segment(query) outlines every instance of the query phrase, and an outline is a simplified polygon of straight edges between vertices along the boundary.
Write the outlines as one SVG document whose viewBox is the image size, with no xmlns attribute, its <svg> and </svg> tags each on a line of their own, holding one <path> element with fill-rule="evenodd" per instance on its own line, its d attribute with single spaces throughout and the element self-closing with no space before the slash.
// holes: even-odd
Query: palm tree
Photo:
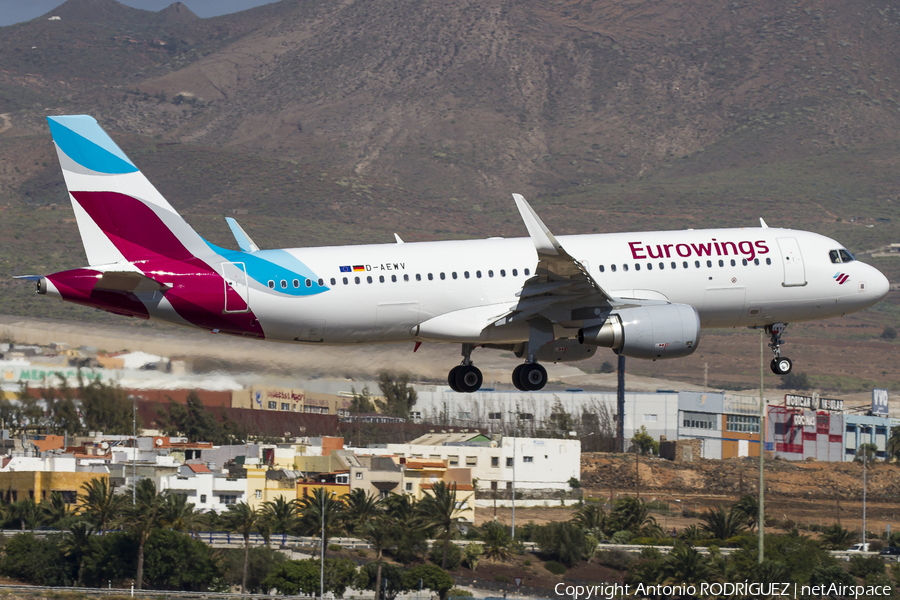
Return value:
<svg viewBox="0 0 900 600">
<path fill-rule="evenodd" d="M 69 533 L 63 538 L 61 546 L 64 555 L 75 559 L 77 563 L 77 572 L 74 583 L 74 587 L 79 587 L 84 560 L 90 546 L 91 528 L 89 524 L 80 520 L 69 528 Z"/>
<path fill-rule="evenodd" d="M 732 506 L 732 510 L 743 514 L 748 528 L 752 531 L 758 524 L 759 516 L 759 501 L 758 497 L 752 494 L 745 494 Z"/>
<path fill-rule="evenodd" d="M 380 499 L 360 488 L 351 491 L 348 495 L 344 497 L 346 529 L 349 531 L 355 530 L 369 519 L 378 515 L 383 512 L 383 507 Z"/>
<path fill-rule="evenodd" d="M 340 533 L 342 526 L 344 505 L 342 501 L 336 498 L 334 494 L 321 487 L 316 489 L 313 495 L 305 498 L 301 501 L 299 527 L 302 533 L 306 535 L 320 536 L 322 531 L 324 518 L 324 539 L 322 539 L 323 548 L 327 549 L 329 539 Z"/>
<path fill-rule="evenodd" d="M 10 506 L 10 511 L 13 516 L 20 521 L 20 526 L 22 531 L 29 529 L 34 529 L 40 525 L 41 518 L 40 511 L 38 506 L 33 498 L 27 498 L 15 502 Z"/>
<path fill-rule="evenodd" d="M 887 442 L 886 450 L 886 454 L 896 459 L 900 459 L 900 426 L 895 426 L 891 428 L 891 434 Z"/>
<path fill-rule="evenodd" d="M 483 544 L 484 555 L 486 559 L 494 561 L 503 561 L 510 557 L 510 553 L 509 546 L 511 541 L 510 532 L 506 526 L 495 521 L 491 521 L 484 524 L 481 529 L 480 538 Z"/>
<path fill-rule="evenodd" d="M 50 496 L 49 500 L 45 500 L 40 503 L 39 507 L 44 523 L 51 526 L 55 526 L 68 516 L 69 512 L 68 507 L 63 498 L 62 493 L 58 492 L 52 492 Z"/>
<path fill-rule="evenodd" d="M 606 514 L 602 507 L 598 504 L 588 503 L 578 510 L 572 520 L 575 523 L 579 525 L 588 532 L 601 532 L 605 529 L 607 518 Z"/>
<path fill-rule="evenodd" d="M 377 564 L 375 585 L 376 597 L 381 588 L 382 562 L 382 554 L 384 549 L 394 544 L 397 539 L 397 535 L 396 524 L 383 514 L 376 514 L 359 525 L 355 531 L 357 536 L 371 543 L 376 552 L 376 560 Z"/>
<path fill-rule="evenodd" d="M 161 526 L 163 522 L 163 502 L 161 497 L 157 492 L 154 482 L 149 479 L 142 479 L 137 484 L 134 504 L 126 509 L 120 519 L 120 525 L 135 538 L 138 544 L 136 576 L 135 577 L 135 589 L 142 590 L 145 545 L 153 531 Z"/>
<path fill-rule="evenodd" d="M 109 485 L 108 478 L 95 478 L 82 484 L 83 495 L 81 501 L 80 508 L 94 528 L 102 534 L 106 529 L 108 524 L 118 518 L 123 512 L 126 499 L 123 495 L 115 494 L 115 488 Z"/>
<path fill-rule="evenodd" d="M 173 493 L 169 490 L 162 496 L 161 521 L 166 526 L 177 531 L 187 532 L 196 531 L 201 528 L 202 514 L 194 510 L 194 504 L 187 501 L 187 496 L 179 493 Z"/>
<path fill-rule="evenodd" d="M 245 502 L 239 502 L 241 503 L 229 505 L 227 510 L 222 517 L 223 523 L 229 531 L 241 534 L 244 540 L 244 556 L 242 576 L 242 593 L 247 593 L 247 585 L 250 542 L 249 543 L 250 534 L 256 529 L 260 523 L 262 516 L 259 511 L 252 508 Z"/>
<path fill-rule="evenodd" d="M 688 582 L 702 582 L 715 581 L 716 573 L 709 560 L 693 548 L 683 544 L 677 544 L 662 562 L 659 574 L 660 583 L 665 584 Z"/>
<path fill-rule="evenodd" d="M 286 534 L 292 532 L 296 526 L 299 516 L 299 503 L 297 499 L 285 500 L 283 496 L 278 496 L 273 500 L 265 502 L 261 505 L 262 519 L 265 524 L 266 529 L 272 532 Z"/>
<path fill-rule="evenodd" d="M 624 497 L 616 500 L 613 510 L 610 516 L 616 530 L 627 530 L 636 535 L 648 537 L 656 537 L 662 534 L 662 530 L 657 523 L 655 518 L 649 514 L 649 509 L 644 500 L 632 497 Z"/>
<path fill-rule="evenodd" d="M 451 538 L 458 528 L 460 506 L 467 500 L 457 501 L 457 487 L 455 483 L 448 485 L 442 481 L 435 482 L 429 492 L 419 502 L 418 509 L 423 526 L 429 530 L 438 532 L 438 538 L 444 538 L 444 549 L 441 568 L 446 569 L 447 557 Z"/>
<path fill-rule="evenodd" d="M 746 516 L 742 511 L 732 510 L 726 511 L 722 504 L 713 509 L 709 509 L 700 516 L 700 520 L 704 522 L 700 525 L 701 529 L 709 533 L 714 539 L 726 540 L 739 534 L 745 530 L 745 523 Z"/>
<path fill-rule="evenodd" d="M 844 550 L 851 546 L 858 538 L 858 533 L 849 531 L 838 524 L 835 524 L 823 530 L 821 538 L 823 544 L 826 548 L 834 550 Z"/>
</svg>

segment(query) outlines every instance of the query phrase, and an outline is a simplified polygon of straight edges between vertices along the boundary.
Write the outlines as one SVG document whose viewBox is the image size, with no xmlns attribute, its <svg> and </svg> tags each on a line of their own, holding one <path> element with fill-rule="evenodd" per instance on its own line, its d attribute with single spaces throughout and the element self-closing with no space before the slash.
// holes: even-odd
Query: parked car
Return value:
<svg viewBox="0 0 900 600">
<path fill-rule="evenodd" d="M 869 552 L 869 543 L 857 543 L 847 549 L 847 552 Z"/>
<path fill-rule="evenodd" d="M 888 546 L 881 549 L 880 554 L 883 555 L 900 555 L 900 547 Z"/>
</svg>

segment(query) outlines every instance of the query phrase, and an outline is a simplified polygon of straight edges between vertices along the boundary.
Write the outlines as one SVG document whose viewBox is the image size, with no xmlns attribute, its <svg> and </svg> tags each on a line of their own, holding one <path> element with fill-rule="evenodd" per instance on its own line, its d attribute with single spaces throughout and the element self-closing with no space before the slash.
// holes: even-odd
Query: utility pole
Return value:
<svg viewBox="0 0 900 600">
<path fill-rule="evenodd" d="M 764 384 L 764 329 L 760 329 L 760 390 L 759 394 L 760 446 L 759 473 L 760 479 L 759 486 L 758 517 L 759 521 L 758 526 L 759 535 L 758 542 L 758 563 L 762 564 L 764 557 L 764 516 L 765 512 L 764 497 L 764 471 L 765 437 L 766 432 L 765 425 Z"/>
<path fill-rule="evenodd" d="M 863 460 L 864 467 L 863 472 L 864 487 L 863 492 L 863 522 L 862 526 L 863 532 L 863 551 L 866 551 L 866 510 L 867 488 L 867 462 L 868 446 L 864 445 Z"/>
<path fill-rule="evenodd" d="M 321 504 L 321 540 L 320 563 L 320 600 L 324 600 L 324 565 L 325 543 L 325 487 L 320 487 L 322 501 Z"/>
<path fill-rule="evenodd" d="M 137 482 L 136 477 L 136 454 L 137 450 L 136 437 L 136 396 L 132 396 L 133 402 L 133 436 L 132 440 L 133 444 L 132 453 L 132 503 L 134 507 L 136 504 L 136 486 Z"/>
</svg>

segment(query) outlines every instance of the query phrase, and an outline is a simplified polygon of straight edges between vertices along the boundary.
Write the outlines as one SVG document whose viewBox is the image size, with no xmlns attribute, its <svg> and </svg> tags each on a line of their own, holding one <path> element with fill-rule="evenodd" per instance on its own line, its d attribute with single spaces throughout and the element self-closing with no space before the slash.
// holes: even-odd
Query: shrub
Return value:
<svg viewBox="0 0 900 600">
<path fill-rule="evenodd" d="M 597 559 L 599 563 L 612 569 L 622 571 L 626 570 L 628 566 L 635 558 L 630 553 L 617 549 L 603 550 L 597 553 Z"/>
<path fill-rule="evenodd" d="M 855 555 L 850 558 L 849 572 L 856 577 L 861 578 L 865 578 L 870 575 L 877 575 L 885 573 L 885 565 L 883 559 L 879 556 L 869 556 Z"/>
<path fill-rule="evenodd" d="M 531 559 L 527 558 L 523 561 L 523 565 L 527 567 L 529 567 L 533 564 L 532 563 Z"/>
<path fill-rule="evenodd" d="M 339 552 L 343 550 L 342 546 L 338 544 L 329 544 L 328 547 L 328 551 L 333 552 Z"/>
<path fill-rule="evenodd" d="M 455 544 L 449 544 L 447 548 L 446 570 L 454 570 L 458 569 L 462 561 L 462 552 L 459 546 Z M 436 541 L 433 545 L 429 553 L 429 558 L 435 565 L 442 566 L 444 555 L 444 541 Z"/>
<path fill-rule="evenodd" d="M 567 571 L 566 567 L 562 564 L 558 562 L 554 561 L 547 561 L 544 566 L 551 573 L 559 576 L 563 575 Z"/>
<path fill-rule="evenodd" d="M 626 530 L 622 530 L 614 533 L 611 539 L 612 543 L 617 544 L 629 544 L 633 538 L 633 534 Z"/>
<path fill-rule="evenodd" d="M 469 597 L 474 597 L 473 593 L 469 591 L 457 588 L 452 588 L 448 593 L 448 598 Z"/>
<path fill-rule="evenodd" d="M 509 583 L 509 577 L 508 577 L 504 575 L 498 575 L 494 576 L 494 581 L 501 583 Z"/>
</svg>

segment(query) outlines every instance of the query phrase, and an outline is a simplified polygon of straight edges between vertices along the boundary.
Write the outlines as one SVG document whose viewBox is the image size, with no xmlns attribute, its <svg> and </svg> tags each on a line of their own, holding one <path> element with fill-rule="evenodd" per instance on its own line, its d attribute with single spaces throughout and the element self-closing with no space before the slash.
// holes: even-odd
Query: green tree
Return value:
<svg viewBox="0 0 900 600">
<path fill-rule="evenodd" d="M 64 537 L 61 543 L 61 548 L 63 555 L 75 565 L 74 576 L 74 586 L 79 588 L 80 582 L 81 572 L 83 568 L 84 559 L 91 547 L 91 529 L 89 524 L 83 521 L 75 523 Z"/>
<path fill-rule="evenodd" d="M 821 541 L 825 548 L 833 550 L 844 550 L 850 547 L 859 537 L 858 532 L 852 532 L 835 523 L 821 531 Z"/>
<path fill-rule="evenodd" d="M 222 575 L 216 563 L 212 558 L 212 550 L 208 545 L 181 532 L 168 529 L 155 529 L 146 543 L 146 567 L 143 575 L 149 589 L 160 590 L 207 591 Z"/>
<path fill-rule="evenodd" d="M 25 498 L 11 504 L 10 509 L 10 517 L 19 522 L 22 531 L 35 529 L 41 525 L 42 514 L 38 505 L 33 498 Z"/>
<path fill-rule="evenodd" d="M 570 521 L 565 522 L 551 522 L 537 528 L 535 535 L 535 539 L 542 553 L 570 568 L 582 560 L 588 559 L 596 545 L 591 543 L 581 527 Z"/>
<path fill-rule="evenodd" d="M 611 524 L 610 530 L 618 531 L 625 530 L 642 537 L 658 537 L 663 533 L 655 518 L 649 514 L 649 508 L 643 499 L 626 496 L 616 500 L 612 511 L 609 517 Z"/>
<path fill-rule="evenodd" d="M 855 462 L 863 462 L 864 458 L 869 464 L 875 460 L 877 449 L 877 445 L 873 443 L 864 443 L 859 445 L 856 455 Z"/>
<path fill-rule="evenodd" d="M 360 393 L 355 392 L 355 388 L 351 387 L 351 391 L 352 397 L 349 409 L 350 413 L 357 415 L 376 412 L 376 406 L 367 386 L 365 386 Z"/>
<path fill-rule="evenodd" d="M 429 558 L 433 563 L 446 566 L 441 567 L 445 570 L 452 571 L 458 569 L 462 561 L 462 549 L 457 545 L 452 543 L 445 547 L 444 543 L 435 542 L 432 547 L 429 553 Z"/>
<path fill-rule="evenodd" d="M 374 590 L 380 590 L 383 561 L 382 557 L 384 549 L 396 543 L 397 539 L 402 539 L 395 523 L 385 514 L 375 514 L 359 524 L 355 530 L 357 536 L 371 544 L 376 553 L 375 561 L 376 565 L 375 584 Z"/>
<path fill-rule="evenodd" d="M 662 560 L 659 575 L 659 583 L 668 584 L 678 584 L 686 582 L 694 582 L 698 583 L 716 581 L 716 575 L 715 570 L 708 559 L 693 548 L 683 544 L 679 544 Z"/>
<path fill-rule="evenodd" d="M 319 559 L 289 560 L 274 567 L 263 583 L 264 588 L 275 588 L 279 593 L 287 595 L 295 595 L 299 594 L 318 595 L 320 591 L 320 566 Z M 326 559 L 324 566 L 325 575 L 324 586 L 325 591 L 331 591 L 338 597 L 342 597 L 347 588 L 352 584 L 357 571 L 354 563 L 348 559 L 340 559 Z"/>
<path fill-rule="evenodd" d="M 850 558 L 849 572 L 856 577 L 864 579 L 871 574 L 885 574 L 885 564 L 883 559 L 877 555 L 871 556 L 855 555 Z"/>
<path fill-rule="evenodd" d="M 129 401 L 125 392 L 114 384 L 105 384 L 98 379 L 94 379 L 85 384 L 79 370 L 79 395 L 82 407 L 82 416 L 85 428 L 92 431 L 102 431 L 108 434 L 127 435 L 132 433 L 133 423 L 133 403 Z M 140 421 L 136 427 L 141 428 Z"/>
<path fill-rule="evenodd" d="M 470 543 L 465 546 L 463 554 L 466 565 L 474 572 L 476 569 L 481 557 L 485 553 L 482 545 L 475 543 Z"/>
<path fill-rule="evenodd" d="M 406 565 L 419 560 L 428 550 L 427 538 L 429 532 L 419 523 L 419 514 L 417 502 L 412 496 L 405 494 L 392 494 L 383 501 L 384 509 L 387 516 L 394 524 L 397 533 L 396 542 L 392 547 L 390 552 L 394 559 Z"/>
<path fill-rule="evenodd" d="M 106 530 L 109 523 L 117 519 L 122 513 L 125 507 L 126 496 L 115 494 L 115 488 L 109 485 L 108 479 L 97 477 L 82 484 L 83 493 L 81 496 L 80 509 L 94 528 L 102 533 Z"/>
<path fill-rule="evenodd" d="M 56 535 L 39 538 L 32 533 L 24 533 L 13 536 L 5 545 L 3 554 L 0 558 L 0 574 L 13 579 L 36 585 L 47 586 L 70 586 L 75 578 L 75 570 L 72 562 L 66 559 L 62 545 L 62 536 Z"/>
<path fill-rule="evenodd" d="M 135 504 L 126 508 L 120 520 L 121 526 L 132 536 L 136 543 L 135 589 L 142 590 L 144 570 L 145 546 L 151 534 L 162 525 L 163 502 L 156 490 L 155 484 L 149 479 L 143 479 L 138 482 L 135 497 Z"/>
<path fill-rule="evenodd" d="M 384 400 L 379 403 L 381 411 L 384 414 L 407 419 L 410 411 L 417 401 L 417 393 L 411 384 L 409 375 L 404 374 L 394 379 L 389 373 L 383 372 L 379 376 L 379 387 Z"/>
<path fill-rule="evenodd" d="M 895 426 L 891 428 L 891 435 L 887 442 L 886 453 L 889 457 L 896 459 L 900 459 L 900 426 Z"/>
<path fill-rule="evenodd" d="M 261 515 L 259 511 L 252 508 L 245 501 L 240 503 L 228 505 L 228 509 L 222 517 L 223 523 L 229 531 L 238 533 L 243 537 L 244 543 L 244 557 L 242 573 L 241 586 L 242 593 L 247 593 L 247 587 L 249 560 L 250 544 L 250 534 L 257 530 L 261 520 Z"/>
<path fill-rule="evenodd" d="M 397 565 L 390 563 L 383 563 L 369 562 L 361 568 L 356 581 L 356 588 L 376 591 L 376 600 L 394 600 L 398 594 L 409 589 L 408 585 L 407 570 Z M 382 573 L 380 579 L 375 576 L 378 572 Z M 419 589 L 417 581 L 415 589 Z"/>
<path fill-rule="evenodd" d="M 190 390 L 184 405 L 170 400 L 167 411 L 160 411 L 161 427 L 166 435 L 183 435 L 193 442 L 200 441 L 207 441 L 217 445 L 239 444 L 243 442 L 246 437 L 245 433 L 223 413 L 221 424 L 216 418 L 203 404 L 195 390 Z"/>
<path fill-rule="evenodd" d="M 596 503 L 587 503 L 580 508 L 575 514 L 572 521 L 584 529 L 586 533 L 597 534 L 602 535 L 606 528 L 607 516 L 602 506 Z"/>
<path fill-rule="evenodd" d="M 269 588 L 265 586 L 264 582 L 277 566 L 288 560 L 283 553 L 267 546 L 257 546 L 250 548 L 247 586 L 248 593 L 259 594 L 268 592 Z M 244 555 L 243 550 L 229 549 L 224 553 L 223 568 L 225 581 L 233 586 L 242 584 Z"/>
<path fill-rule="evenodd" d="M 782 376 L 780 385 L 778 386 L 782 389 L 795 390 L 805 390 L 811 388 L 812 384 L 809 379 L 808 375 L 805 373 L 799 373 L 793 370 L 792 372 Z"/>
<path fill-rule="evenodd" d="M 42 500 L 39 506 L 41 516 L 41 522 L 47 525 L 55 528 L 59 528 L 59 524 L 65 521 L 69 514 L 68 506 L 64 500 L 61 492 L 51 492 L 49 499 Z"/>
<path fill-rule="evenodd" d="M 647 431 L 645 426 L 642 425 L 640 430 L 635 432 L 631 439 L 632 447 L 636 449 L 636 451 L 643 455 L 659 453 L 659 442 L 653 439 Z"/>
<path fill-rule="evenodd" d="M 360 488 L 356 488 L 343 498 L 345 506 L 344 510 L 345 528 L 348 532 L 352 532 L 368 520 L 382 514 L 383 510 L 382 504 L 380 499 Z"/>
<path fill-rule="evenodd" d="M 455 483 L 448 485 L 442 481 L 437 481 L 419 502 L 418 508 L 422 523 L 424 528 L 437 533 L 437 538 L 443 540 L 444 546 L 443 560 L 441 567 L 445 569 L 449 552 L 450 541 L 458 529 L 460 505 L 468 500 L 457 501 L 457 487 Z"/>
<path fill-rule="evenodd" d="M 430 590 L 437 593 L 441 600 L 446 600 L 448 592 L 454 587 L 454 579 L 442 569 L 432 565 L 423 564 L 414 567 L 405 572 L 405 582 L 407 589 L 418 589 L 421 581 L 422 588 Z"/>
<path fill-rule="evenodd" d="M 162 497 L 162 504 L 160 517 L 162 524 L 174 530 L 182 532 L 191 532 L 199 530 L 202 526 L 203 521 L 202 514 L 196 511 L 193 504 L 187 501 L 186 495 L 172 492 L 167 490 Z"/>
<path fill-rule="evenodd" d="M 732 511 L 742 515 L 746 526 L 752 531 L 759 524 L 759 500 L 758 496 L 751 494 L 744 494 L 732 507 Z"/>
</svg>

